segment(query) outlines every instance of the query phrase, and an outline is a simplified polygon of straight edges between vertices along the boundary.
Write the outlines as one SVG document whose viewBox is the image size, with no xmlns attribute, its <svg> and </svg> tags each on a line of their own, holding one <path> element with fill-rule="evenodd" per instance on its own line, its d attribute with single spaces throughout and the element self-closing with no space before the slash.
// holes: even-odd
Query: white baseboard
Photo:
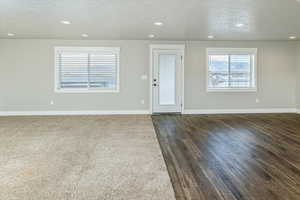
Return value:
<svg viewBox="0 0 300 200">
<path fill-rule="evenodd" d="M 0 116 L 45 116 L 66 115 L 146 115 L 150 114 L 149 110 L 117 110 L 113 111 L 0 111 Z M 183 114 L 228 114 L 249 113 L 296 113 L 300 114 L 300 109 L 292 108 L 271 108 L 267 109 L 187 109 L 183 111 Z"/>
<path fill-rule="evenodd" d="M 300 113 L 296 108 L 269 108 L 265 109 L 188 109 L 184 110 L 183 114 L 230 114 L 247 113 L 298 113 L 296 112 Z"/>
<path fill-rule="evenodd" d="M 116 111 L 118 110 L 114 111 L 0 111 L 0 116 L 44 116 L 63 115 L 137 115 L 150 114 L 149 111 L 150 110 L 122 110 Z"/>
</svg>

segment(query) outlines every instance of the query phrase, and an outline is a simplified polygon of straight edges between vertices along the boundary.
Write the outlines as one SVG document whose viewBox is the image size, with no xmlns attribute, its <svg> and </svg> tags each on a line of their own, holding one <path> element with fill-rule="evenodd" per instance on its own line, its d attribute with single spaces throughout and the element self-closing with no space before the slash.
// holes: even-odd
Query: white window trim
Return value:
<svg viewBox="0 0 300 200">
<path fill-rule="evenodd" d="M 257 62 L 258 58 L 257 56 L 258 52 L 257 48 L 207 48 L 206 53 L 206 92 L 256 92 L 258 91 L 257 86 Z M 219 55 L 233 54 L 238 55 L 249 54 L 253 54 L 254 56 L 253 68 L 254 72 L 254 87 L 248 88 L 209 88 L 209 57 L 212 53 L 216 55 L 221 54 Z"/>
<path fill-rule="evenodd" d="M 77 46 L 79 47 L 54 47 L 54 66 L 55 64 L 54 71 L 55 76 L 54 85 L 54 92 L 57 93 L 119 93 L 120 91 L 120 47 L 83 47 Z M 56 56 L 59 51 L 74 51 L 74 52 L 78 51 L 83 52 L 81 51 L 92 52 L 112 52 L 117 54 L 119 59 L 119 63 L 118 61 L 116 68 L 117 66 L 116 72 L 117 70 L 116 79 L 116 88 L 114 89 L 107 89 L 103 88 L 99 89 L 92 88 L 76 89 L 63 89 L 59 88 L 59 67 L 57 64 L 56 60 L 57 56 Z"/>
</svg>

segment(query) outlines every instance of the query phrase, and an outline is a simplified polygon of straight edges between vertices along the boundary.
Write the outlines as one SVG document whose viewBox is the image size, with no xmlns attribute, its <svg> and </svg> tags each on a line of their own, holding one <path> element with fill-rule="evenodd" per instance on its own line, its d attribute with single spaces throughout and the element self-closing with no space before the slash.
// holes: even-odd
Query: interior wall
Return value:
<svg viewBox="0 0 300 200">
<path fill-rule="evenodd" d="M 296 46 L 295 42 L 254 41 L 218 42 L 212 41 L 206 42 L 200 41 L 202 42 L 187 42 L 186 60 L 185 81 L 186 85 L 185 90 L 185 101 L 187 109 L 241 109 L 264 108 L 295 108 L 296 66 Z M 206 92 L 206 47 L 222 47 L 253 48 L 258 48 L 257 80 L 258 88 L 258 92 Z"/>
<path fill-rule="evenodd" d="M 13 39 L 11 40 L 0 40 L 0 85 L 1 91 L 0 95 L 2 103 L 0 110 L 7 111 L 44 111 L 55 110 L 64 111 L 73 110 L 77 111 L 84 110 L 148 110 L 148 81 L 141 80 L 141 75 L 148 74 L 149 53 L 148 42 L 144 41 L 103 41 L 81 40 L 25 40 Z M 54 46 L 114 46 L 121 47 L 120 58 L 120 93 L 115 93 L 55 93 L 54 90 Z M 141 100 L 145 100 L 145 104 L 140 103 Z M 53 99 L 54 105 L 49 104 Z"/>
<path fill-rule="evenodd" d="M 297 71 L 296 80 L 297 84 L 296 91 L 297 99 L 296 97 L 297 109 L 299 109 L 300 109 L 300 42 L 298 42 L 297 45 Z M 299 112 L 300 110 L 298 111 Z"/>
<path fill-rule="evenodd" d="M 61 111 L 98 110 L 149 110 L 149 80 L 141 80 L 143 74 L 149 75 L 149 44 L 173 43 L 172 42 L 156 41 L 157 42 L 131 40 L 123 41 L 67 40 L 39 40 L 17 39 L 0 39 L 0 111 L 42 111 L 57 110 Z M 194 110 L 201 109 L 238 109 L 261 108 L 296 108 L 296 50 L 297 46 L 295 42 L 255 41 L 232 42 L 226 41 L 189 41 L 180 43 L 186 43 L 185 72 L 185 108 Z M 54 93 L 54 46 L 116 46 L 121 47 L 120 66 L 120 93 L 86 93 L 82 94 Z M 206 93 L 206 51 L 207 47 L 227 47 L 258 48 L 258 92 L 228 93 Z M 49 104 L 54 100 L 54 105 Z M 144 100 L 145 104 L 140 103 Z"/>
</svg>

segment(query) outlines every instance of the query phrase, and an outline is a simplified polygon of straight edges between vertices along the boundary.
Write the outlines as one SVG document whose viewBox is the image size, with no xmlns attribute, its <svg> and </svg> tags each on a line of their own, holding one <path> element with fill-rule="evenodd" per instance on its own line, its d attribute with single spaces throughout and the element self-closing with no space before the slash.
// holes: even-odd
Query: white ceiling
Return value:
<svg viewBox="0 0 300 200">
<path fill-rule="evenodd" d="M 286 40 L 292 35 L 300 38 L 300 3 L 296 0 L 0 0 L 0 38 L 10 38 L 6 35 L 11 32 L 15 34 L 14 38 L 46 38 L 69 39 L 81 39 L 81 34 L 86 33 L 89 35 L 88 39 L 149 39 L 148 34 L 155 34 L 155 39 L 178 40 L 208 40 L 207 35 L 213 35 L 216 40 Z M 64 25 L 59 22 L 62 20 L 68 20 L 73 23 L 70 25 Z M 157 21 L 164 22 L 164 26 L 160 27 L 152 25 Z M 240 28 L 234 26 L 238 23 L 242 23 L 246 25 Z"/>
</svg>

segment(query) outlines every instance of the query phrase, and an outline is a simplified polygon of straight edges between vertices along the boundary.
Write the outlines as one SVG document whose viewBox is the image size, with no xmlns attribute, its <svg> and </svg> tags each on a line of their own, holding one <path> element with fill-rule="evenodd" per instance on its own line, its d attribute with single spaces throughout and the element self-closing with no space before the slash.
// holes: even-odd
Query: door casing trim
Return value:
<svg viewBox="0 0 300 200">
<path fill-rule="evenodd" d="M 153 51 L 156 50 L 178 50 L 182 51 L 182 62 L 181 85 L 182 83 L 181 92 L 181 105 L 182 103 L 181 109 L 181 113 L 183 113 L 184 109 L 184 72 L 185 50 L 185 44 L 152 44 L 148 47 L 150 47 L 150 51 L 149 64 L 150 62 L 149 69 L 149 112 L 151 114 L 153 114 L 153 91 L 152 87 L 153 71 Z"/>
</svg>

